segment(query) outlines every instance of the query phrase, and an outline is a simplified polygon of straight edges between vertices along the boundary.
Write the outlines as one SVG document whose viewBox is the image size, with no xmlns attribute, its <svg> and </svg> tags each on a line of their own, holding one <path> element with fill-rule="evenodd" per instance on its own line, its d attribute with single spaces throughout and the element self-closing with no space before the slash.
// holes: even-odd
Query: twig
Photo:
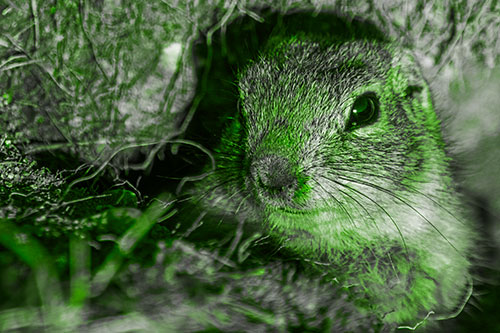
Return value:
<svg viewBox="0 0 500 333">
<path fill-rule="evenodd" d="M 177 95 L 175 89 L 175 85 L 179 79 L 181 68 L 185 74 L 186 70 L 185 69 L 187 61 L 187 57 L 191 54 L 191 46 L 194 40 L 197 36 L 197 25 L 192 24 L 187 37 L 183 39 L 184 41 L 182 47 L 181 55 L 178 59 L 176 64 L 176 68 L 172 76 L 170 77 L 169 82 L 165 90 L 168 94 L 165 100 L 165 103 L 162 109 L 162 114 L 169 112 L 174 102 Z"/>
<path fill-rule="evenodd" d="M 204 147 L 202 145 L 192 141 L 180 139 L 176 140 L 172 140 L 171 142 L 173 143 L 177 143 L 190 145 L 195 147 L 199 149 L 204 153 L 210 158 L 212 171 L 215 170 L 216 166 L 215 159 L 210 151 Z M 193 181 L 202 179 L 206 177 L 207 173 L 203 173 L 202 175 L 188 177 L 184 177 L 181 181 L 177 187 L 176 191 L 178 194 L 181 190 L 184 184 L 189 181 Z"/>
<path fill-rule="evenodd" d="M 243 234 L 243 226 L 246 218 L 240 217 L 236 232 L 233 240 L 228 250 L 224 256 L 224 258 L 223 256 L 224 261 L 229 261 L 240 241 Z M 220 265 L 217 269 L 217 270 L 221 269 L 223 265 Z"/>
<path fill-rule="evenodd" d="M 110 162 L 117 154 L 128 149 L 137 148 L 142 147 L 149 146 L 156 143 L 146 143 L 144 144 L 133 144 L 122 147 L 118 149 L 110 155 L 107 159 L 95 172 L 88 176 L 82 177 L 78 179 L 75 180 L 68 185 L 65 191 L 61 197 L 59 201 L 62 201 L 64 198 L 69 192 L 72 187 L 77 184 L 91 179 L 96 177 Z"/>
<path fill-rule="evenodd" d="M 413 326 L 399 326 L 396 328 L 401 329 L 406 329 L 414 331 L 415 330 L 425 322 L 431 315 L 435 314 L 435 312 L 431 310 L 428 313 L 423 320 L 417 323 Z"/>
<path fill-rule="evenodd" d="M 34 33 L 35 49 L 38 50 L 39 46 L 40 30 L 39 25 L 38 8 L 36 0 L 31 0 L 31 9 L 34 21 Z"/>
<path fill-rule="evenodd" d="M 84 0 L 80 0 L 79 3 L 79 10 L 81 27 L 86 40 L 89 44 L 95 63 L 96 62 L 97 66 L 103 75 L 107 82 L 109 82 L 110 81 L 108 76 L 104 70 L 98 59 L 95 49 L 94 44 L 85 26 L 86 16 L 86 14 L 84 8 Z"/>
<path fill-rule="evenodd" d="M 39 60 L 31 60 L 26 62 L 20 63 L 15 63 L 8 66 L 3 67 L 5 68 L 0 68 L 0 72 L 3 71 L 5 71 L 17 68 L 26 66 L 40 62 Z"/>
<path fill-rule="evenodd" d="M 54 83 L 62 92 L 68 96 L 73 99 L 74 95 L 65 87 L 57 81 L 49 70 L 43 66 L 42 67 L 41 61 L 38 61 L 34 63 L 54 82 Z M 34 60 L 28 52 L 23 48 L 19 45 L 17 43 L 10 35 L 6 34 L 4 36 L 8 39 L 11 44 L 25 55 L 30 60 Z"/>
<path fill-rule="evenodd" d="M 182 236 L 184 238 L 188 238 L 191 233 L 203 224 L 202 219 L 208 213 L 205 211 L 200 214 L 192 225 Z"/>
<path fill-rule="evenodd" d="M 113 195 L 111 194 L 104 194 L 102 195 L 89 196 L 87 197 L 81 198 L 70 201 L 68 201 L 61 203 L 58 208 L 59 208 L 73 204 L 78 203 L 89 200 L 110 197 Z"/>
<path fill-rule="evenodd" d="M 16 60 L 20 59 L 24 59 L 27 57 L 24 55 L 18 55 L 16 56 L 12 56 L 10 57 L 6 60 L 0 64 L 0 70 L 6 65 L 10 62 Z"/>
<path fill-rule="evenodd" d="M 212 42 L 212 37 L 215 32 L 223 26 L 226 25 L 227 22 L 232 15 L 237 5 L 237 1 L 231 1 L 229 7 L 224 15 L 220 21 L 215 25 L 207 32 L 206 43 L 209 47 L 211 46 Z"/>
<path fill-rule="evenodd" d="M 447 48 L 446 54 L 440 54 L 440 64 L 438 64 L 438 66 L 434 71 L 434 75 L 436 75 L 443 69 L 446 64 L 448 64 L 453 55 L 453 52 L 457 45 L 459 41 L 463 38 L 465 31 L 467 27 L 467 22 L 470 17 L 472 14 L 473 5 L 469 9 L 467 16 L 467 20 L 463 21 L 463 26 L 460 32 L 460 33 L 455 34 L 457 35 L 452 39 L 454 40 L 449 42 L 452 44 L 448 43 Z M 484 10 L 483 6 L 481 13 L 477 13 L 477 17 L 482 17 L 481 15 Z"/>
</svg>

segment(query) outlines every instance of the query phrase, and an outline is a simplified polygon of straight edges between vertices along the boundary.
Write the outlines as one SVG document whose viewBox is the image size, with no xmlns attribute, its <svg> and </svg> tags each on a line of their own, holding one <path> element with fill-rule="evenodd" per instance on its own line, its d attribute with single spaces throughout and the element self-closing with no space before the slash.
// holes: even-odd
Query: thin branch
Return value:
<svg viewBox="0 0 500 333">
<path fill-rule="evenodd" d="M 0 65 L 0 72 L 5 71 L 11 70 L 13 69 L 22 67 L 38 63 L 40 63 L 40 61 L 38 60 L 30 60 L 30 61 L 19 63 L 15 63 L 8 66 L 6 66 L 3 68 L 2 69 Z"/>
<path fill-rule="evenodd" d="M 215 32 L 222 27 L 226 25 L 229 19 L 232 15 L 237 5 L 238 1 L 231 1 L 229 7 L 224 15 L 220 21 L 215 25 L 207 32 L 206 43 L 210 48 L 212 41 L 212 37 Z"/>
<path fill-rule="evenodd" d="M 38 8 L 36 0 L 31 0 L 31 11 L 33 16 L 34 24 L 34 35 L 35 49 L 38 50 L 39 46 L 40 30 L 39 25 Z"/>
<path fill-rule="evenodd" d="M 62 92 L 68 96 L 73 99 L 74 95 L 68 89 L 58 82 L 49 70 L 43 66 L 41 61 L 34 62 L 54 83 Z M 5 37 L 9 40 L 12 45 L 24 54 L 25 54 L 28 59 L 33 60 L 34 60 L 29 53 L 14 40 L 10 35 L 6 34 L 5 33 Z"/>
<path fill-rule="evenodd" d="M 99 61 L 95 50 L 94 43 L 89 34 L 85 26 L 86 17 L 86 13 L 84 9 L 84 0 L 80 0 L 79 3 L 79 10 L 81 27 L 86 40 L 89 44 L 90 50 L 91 48 L 92 56 L 97 66 L 103 75 L 107 82 L 109 82 L 110 81 L 108 76 Z"/>
<path fill-rule="evenodd" d="M 197 32 L 198 28 L 197 24 L 193 24 L 189 30 L 182 46 L 181 56 L 178 58 L 175 71 L 171 77 L 167 86 L 165 90 L 168 94 L 161 112 L 164 114 L 170 111 L 173 104 L 177 95 L 177 90 L 176 92 L 175 86 L 180 76 L 181 68 L 183 73 L 186 73 L 186 64 L 191 53 L 191 46 L 193 42 L 198 36 Z"/>
<path fill-rule="evenodd" d="M 6 60 L 0 64 L 0 70 L 10 62 L 15 61 L 13 60 L 24 59 L 27 57 L 24 55 L 18 55 L 16 56 L 12 56 L 10 57 Z"/>
<path fill-rule="evenodd" d="M 72 204 L 79 203 L 81 202 L 90 200 L 103 198 L 110 197 L 113 195 L 111 194 L 101 194 L 103 195 L 98 195 L 90 196 L 73 200 L 72 201 L 68 201 L 61 203 L 61 204 L 58 208 L 64 207 Z"/>
</svg>

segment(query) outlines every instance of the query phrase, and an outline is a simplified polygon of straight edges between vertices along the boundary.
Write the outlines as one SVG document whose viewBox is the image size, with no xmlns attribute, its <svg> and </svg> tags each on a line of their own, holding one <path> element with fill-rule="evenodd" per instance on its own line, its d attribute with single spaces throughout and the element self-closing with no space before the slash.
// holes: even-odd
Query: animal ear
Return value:
<svg viewBox="0 0 500 333">
<path fill-rule="evenodd" d="M 413 54 L 409 49 L 398 48 L 393 52 L 392 67 L 396 72 L 392 75 L 393 87 L 398 95 L 407 100 L 407 102 L 413 105 L 413 110 L 419 110 L 414 112 L 412 111 L 407 113 L 408 116 L 414 117 L 415 121 L 427 121 L 436 117 L 432 101 L 430 89 L 421 72 L 421 68 L 415 58 Z M 430 125 L 429 130 L 440 132 L 439 124 L 436 119 L 435 126 Z M 433 123 L 432 120 L 429 124 Z"/>
<path fill-rule="evenodd" d="M 394 53 L 392 62 L 393 67 L 399 67 L 399 72 L 402 74 L 400 78 L 401 78 L 403 83 L 402 90 L 406 97 L 411 99 L 416 98 L 426 89 L 426 84 L 425 80 L 420 71 L 420 68 L 414 56 L 411 51 L 405 48 L 398 48 Z"/>
<path fill-rule="evenodd" d="M 409 98 L 415 98 L 419 94 L 422 92 L 423 88 L 421 84 L 409 84 L 405 90 L 405 95 Z"/>
</svg>

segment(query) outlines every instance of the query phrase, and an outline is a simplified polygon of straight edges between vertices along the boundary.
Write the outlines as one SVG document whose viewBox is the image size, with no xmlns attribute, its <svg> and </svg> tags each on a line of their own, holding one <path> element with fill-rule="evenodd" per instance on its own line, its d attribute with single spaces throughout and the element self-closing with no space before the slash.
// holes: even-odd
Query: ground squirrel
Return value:
<svg viewBox="0 0 500 333">
<path fill-rule="evenodd" d="M 451 174 L 439 121 L 433 108 L 430 92 L 410 51 L 391 42 L 358 36 L 335 38 L 335 31 L 329 36 L 295 29 L 293 33 L 279 33 L 269 39 L 258 57 L 239 70 L 236 80 L 239 94 L 238 111 L 225 129 L 215 154 L 216 168 L 194 190 L 202 194 L 207 211 L 245 219 L 247 223 L 258 224 L 285 247 L 302 257 L 328 263 L 340 280 L 365 292 L 388 323 L 414 323 L 430 314 L 432 318 L 446 317 L 458 311 L 471 294 L 470 257 L 475 239 L 473 228 L 467 218 Z"/>
</svg>

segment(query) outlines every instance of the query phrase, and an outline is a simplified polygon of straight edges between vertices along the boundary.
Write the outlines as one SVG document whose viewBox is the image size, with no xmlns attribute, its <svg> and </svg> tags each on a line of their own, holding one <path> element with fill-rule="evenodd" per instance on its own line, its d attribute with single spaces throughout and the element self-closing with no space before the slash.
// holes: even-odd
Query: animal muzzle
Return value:
<svg viewBox="0 0 500 333">
<path fill-rule="evenodd" d="M 255 159 L 251 164 L 250 171 L 253 184 L 259 198 L 268 204 L 275 205 L 290 203 L 293 199 L 298 186 L 297 176 L 294 171 L 294 167 L 287 158 L 273 154 L 268 154 Z"/>
</svg>

